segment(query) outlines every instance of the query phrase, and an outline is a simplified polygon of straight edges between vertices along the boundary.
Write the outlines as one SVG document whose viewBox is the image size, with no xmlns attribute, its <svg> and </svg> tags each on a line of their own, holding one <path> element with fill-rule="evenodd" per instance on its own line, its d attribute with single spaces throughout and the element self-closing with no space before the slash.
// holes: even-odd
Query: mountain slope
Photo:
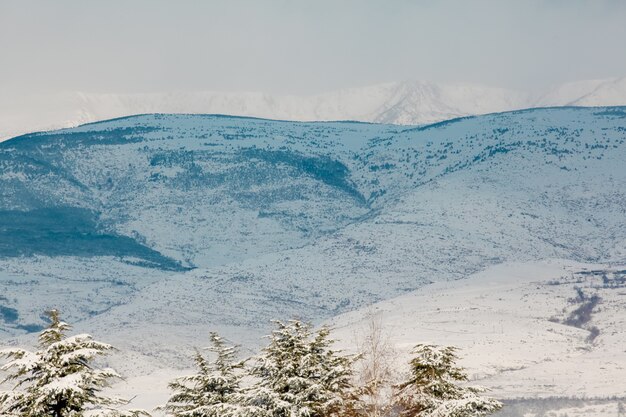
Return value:
<svg viewBox="0 0 626 417">
<path fill-rule="evenodd" d="M 41 312 L 60 305 L 67 320 L 121 348 L 115 366 L 141 382 L 152 370 L 187 366 L 193 347 L 204 345 L 206 332 L 215 330 L 253 350 L 270 326 L 270 319 L 300 317 L 318 322 L 380 302 L 389 307 L 404 297 L 407 323 L 419 325 L 422 311 L 411 306 L 422 298 L 468 289 L 460 280 L 496 265 L 513 262 L 526 264 L 548 258 L 598 263 L 626 263 L 626 107 L 574 108 L 535 109 L 457 119 L 417 128 L 352 122 L 302 123 L 207 115 L 148 115 L 124 118 L 51 132 L 30 134 L 0 143 L 0 338 L 3 344 L 22 344 L 45 324 Z M 478 364 L 475 372 L 504 399 L 526 395 L 533 379 L 544 381 L 551 369 L 548 362 L 533 366 L 534 357 L 510 351 L 498 363 Z M 552 352 L 570 354 L 568 342 L 580 343 L 589 330 L 562 328 L 547 321 L 559 306 L 546 303 L 534 323 L 515 303 L 508 305 L 510 315 L 531 324 L 524 328 L 532 335 L 554 329 L 562 333 L 548 344 Z M 511 293 L 543 300 L 555 293 L 562 302 L 577 283 L 570 280 L 557 290 L 548 283 L 525 278 L 517 285 L 508 273 L 497 278 Z M 487 307 L 475 324 L 487 328 L 497 317 L 489 307 L 502 304 L 486 286 L 478 287 Z M 497 368 L 520 365 L 521 385 L 505 383 Z M 604 313 L 614 311 L 622 287 L 602 293 Z M 603 330 L 598 342 L 608 341 L 614 316 L 604 315 L 595 322 Z M 579 385 L 564 394 L 599 393 L 603 385 Z M 576 354 L 565 361 L 568 378 L 575 372 Z M 606 350 L 593 348 L 585 365 Z"/>
<path fill-rule="evenodd" d="M 594 80 L 577 82 L 564 84 L 553 89 L 538 99 L 536 103 L 537 106 L 560 106 L 564 105 L 577 106 L 610 106 L 623 105 L 626 94 L 626 77 L 606 80 Z"/>
<path fill-rule="evenodd" d="M 265 330 L 269 319 L 294 315 L 321 319 L 414 289 L 430 281 L 458 279 L 496 263 L 552 257 L 590 261 L 624 260 L 626 176 L 622 166 L 626 151 L 625 108 L 590 108 L 539 109 L 461 119 L 419 128 L 353 123 L 294 123 L 218 116 L 154 115 L 124 118 L 51 133 L 27 135 L 0 144 L 0 208 L 6 221 L 0 229 L 0 269 L 6 308 L 14 309 L 19 317 L 5 322 L 3 329 L 14 334 L 21 327 L 40 324 L 41 310 L 60 301 L 48 291 L 52 281 L 76 295 L 70 302 L 62 301 L 72 321 L 98 316 L 91 326 L 130 326 L 150 332 L 153 326 L 172 326 L 172 333 L 192 334 L 208 326 L 230 326 L 237 335 L 244 329 Z"/>
<path fill-rule="evenodd" d="M 206 113 L 229 114 L 287 120 L 315 121 L 324 120 L 348 120 L 411 125 L 431 123 L 462 116 L 491 113 L 531 107 L 574 105 L 581 106 L 626 105 L 626 78 L 585 81 L 561 85 L 542 93 L 517 91 L 470 84 L 446 84 L 414 81 L 390 83 L 342 90 L 309 96 L 284 96 L 260 93 L 232 93 L 210 92 L 153 94 L 98 94 L 72 93 L 17 97 L 6 95 L 0 97 L 0 112 L 2 119 L 0 126 L 0 140 L 26 132 L 74 126 L 84 123 L 137 114 L 156 113 Z"/>
<path fill-rule="evenodd" d="M 457 281 L 432 283 L 415 291 L 361 310 L 344 314 L 329 321 L 342 348 L 354 351 L 355 337 L 363 339 L 373 315 L 382 325 L 389 343 L 394 348 L 393 367 L 399 371 L 406 368 L 413 345 L 425 342 L 460 347 L 461 365 L 468 370 L 472 383 L 490 387 L 490 394 L 506 401 L 504 416 L 545 415 L 615 416 L 619 402 L 624 400 L 626 359 L 623 348 L 626 338 L 624 323 L 626 272 L 623 265 L 584 264 L 560 260 L 547 260 L 539 262 L 511 263 L 499 265 Z"/>
</svg>

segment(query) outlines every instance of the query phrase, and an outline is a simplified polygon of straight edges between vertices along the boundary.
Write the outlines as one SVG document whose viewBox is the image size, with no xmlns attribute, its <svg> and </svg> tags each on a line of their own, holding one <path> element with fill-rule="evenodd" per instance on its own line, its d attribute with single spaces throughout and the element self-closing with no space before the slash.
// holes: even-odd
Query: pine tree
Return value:
<svg viewBox="0 0 626 417">
<path fill-rule="evenodd" d="M 411 373 L 409 380 L 397 386 L 395 397 L 397 403 L 401 409 L 401 416 L 408 417 L 475 417 L 486 416 L 500 409 L 503 405 L 494 399 L 483 397 L 478 394 L 485 390 L 479 387 L 467 387 L 458 384 L 468 380 L 465 370 L 455 365 L 458 358 L 456 354 L 457 349 L 453 347 L 443 347 L 421 344 L 416 346 L 413 352 L 416 356 L 410 361 Z"/>
<path fill-rule="evenodd" d="M 336 416 L 340 414 L 350 396 L 352 371 L 352 359 L 331 349 L 332 341 L 329 337 L 329 329 L 325 327 L 314 333 L 310 324 L 294 320 L 285 323 L 276 321 L 277 328 L 271 335 L 269 344 L 256 359 L 256 363 L 251 370 L 251 375 L 257 378 L 256 383 L 241 396 L 243 406 L 240 415 L 263 417 L 321 417 Z"/>
<path fill-rule="evenodd" d="M 126 400 L 104 396 L 101 392 L 111 379 L 121 378 L 114 370 L 108 368 L 102 369 L 96 368 L 93 363 L 96 358 L 106 354 L 114 348 L 110 345 L 96 341 L 88 334 L 83 334 L 66 337 L 66 333 L 71 327 L 60 319 L 58 311 L 52 310 L 47 313 L 51 322 L 48 328 L 42 331 L 39 336 L 39 350 L 32 352 L 22 349 L 9 349 L 2 351 L 0 355 L 10 359 L 0 369 L 9 375 L 1 382 L 15 382 L 13 390 L 6 392 L 0 392 L 0 416 L 40 417 L 44 416 L 57 417 L 106 416 L 114 417 L 148 415 L 146 412 L 140 410 L 122 411 L 116 410 L 115 406 L 127 404 Z"/>
<path fill-rule="evenodd" d="M 223 339 L 215 333 L 210 333 L 211 346 L 207 349 L 215 354 L 217 358 L 212 362 L 208 362 L 199 351 L 195 356 L 195 362 L 198 369 L 197 373 L 176 379 L 168 385 L 174 393 L 163 408 L 176 417 L 224 417 L 236 415 L 239 409 L 235 401 L 235 395 L 240 391 L 240 381 L 242 377 L 238 371 L 243 367 L 243 362 L 235 362 L 236 347 L 226 345 Z"/>
</svg>

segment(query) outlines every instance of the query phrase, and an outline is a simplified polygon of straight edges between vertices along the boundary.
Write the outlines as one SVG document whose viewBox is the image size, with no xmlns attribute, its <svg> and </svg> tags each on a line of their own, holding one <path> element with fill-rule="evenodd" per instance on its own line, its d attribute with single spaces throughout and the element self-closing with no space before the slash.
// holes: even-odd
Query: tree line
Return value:
<svg viewBox="0 0 626 417">
<path fill-rule="evenodd" d="M 458 358 L 454 347 L 419 344 L 413 349 L 407 377 L 398 383 L 391 383 L 389 367 L 385 360 L 385 341 L 381 338 L 380 327 L 373 323 L 360 355 L 345 355 L 332 347 L 334 341 L 327 326 L 315 330 L 311 324 L 297 320 L 276 321 L 268 343 L 256 356 L 241 360 L 237 346 L 230 345 L 216 333 L 209 333 L 209 356 L 197 350 L 195 356 L 195 373 L 174 379 L 168 384 L 172 394 L 158 410 L 172 417 L 453 417 L 486 416 L 500 409 L 502 403 L 481 395 L 483 388 L 466 386 L 467 373 L 456 364 Z M 96 359 L 113 351 L 112 345 L 97 341 L 89 334 L 67 335 L 71 327 L 61 319 L 57 310 L 47 312 L 51 324 L 39 334 L 38 348 L 34 351 L 17 348 L 0 350 L 0 356 L 6 359 L 0 370 L 6 375 L 1 383 L 11 385 L 11 390 L 0 391 L 0 417 L 130 417 L 151 416 L 147 410 L 126 409 L 130 400 L 104 395 L 103 390 L 121 376 L 111 368 L 98 368 Z"/>
</svg>

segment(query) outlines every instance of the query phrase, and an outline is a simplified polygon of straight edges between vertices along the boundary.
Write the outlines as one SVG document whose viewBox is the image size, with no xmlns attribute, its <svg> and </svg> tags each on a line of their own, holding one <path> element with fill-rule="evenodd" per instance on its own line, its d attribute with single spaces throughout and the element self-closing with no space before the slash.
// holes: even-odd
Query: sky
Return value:
<svg viewBox="0 0 626 417">
<path fill-rule="evenodd" d="M 332 0 L 230 0 L 226 1 L 96 0 L 0 0 L 0 94 L 23 94 L 43 92 L 72 91 L 125 93 L 183 91 L 260 91 L 278 94 L 307 94 L 392 81 L 417 80 L 440 82 L 467 82 L 519 89 L 539 89 L 567 81 L 626 76 L 626 0 L 413 0 Z"/>
</svg>

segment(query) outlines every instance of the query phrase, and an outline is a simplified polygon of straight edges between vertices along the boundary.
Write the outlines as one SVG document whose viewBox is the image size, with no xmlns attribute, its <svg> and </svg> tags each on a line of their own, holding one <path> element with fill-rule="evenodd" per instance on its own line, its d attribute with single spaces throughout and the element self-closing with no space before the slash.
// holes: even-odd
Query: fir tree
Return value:
<svg viewBox="0 0 626 417">
<path fill-rule="evenodd" d="M 503 405 L 494 399 L 483 397 L 478 394 L 485 389 L 478 387 L 466 387 L 458 384 L 468 380 L 467 376 L 463 369 L 456 366 L 457 357 L 455 348 L 421 344 L 416 346 L 413 352 L 416 356 L 410 361 L 411 372 L 409 380 L 397 386 L 395 397 L 398 404 L 401 408 L 401 415 L 407 417 L 478 417 L 488 415 L 500 409 Z"/>
<path fill-rule="evenodd" d="M 312 325 L 295 320 L 286 323 L 276 322 L 277 328 L 271 335 L 269 344 L 256 359 L 256 363 L 251 370 L 251 374 L 258 379 L 256 383 L 241 396 L 243 406 L 240 415 L 270 417 L 317 417 L 336 416 L 340 414 L 350 396 L 352 371 L 351 370 L 352 360 L 331 349 L 332 341 L 329 337 L 329 328 L 324 328 L 313 334 Z"/>
<path fill-rule="evenodd" d="M 110 345 L 96 341 L 88 334 L 83 334 L 66 337 L 66 333 L 71 327 L 60 319 L 58 311 L 52 310 L 47 313 L 51 322 L 48 328 L 42 331 L 39 336 L 39 350 L 32 352 L 22 349 L 11 349 L 3 350 L 0 355 L 10 359 L 0 369 L 9 375 L 1 382 L 15 382 L 13 390 L 6 392 L 0 392 L 0 416 L 38 417 L 46 416 L 55 417 L 109 416 L 113 417 L 149 415 L 141 410 L 122 411 L 116 410 L 115 406 L 127 404 L 126 400 L 104 396 L 101 392 L 111 379 L 121 378 L 114 370 L 108 368 L 102 369 L 96 368 L 93 363 L 96 358 L 106 354 L 114 348 Z"/>
<path fill-rule="evenodd" d="M 235 395 L 239 392 L 241 376 L 238 370 L 243 367 L 243 362 L 235 362 L 236 350 L 235 346 L 227 346 L 222 338 L 215 333 L 210 333 L 211 346 L 207 349 L 215 354 L 217 358 L 212 362 L 208 362 L 200 352 L 196 353 L 195 362 L 198 369 L 197 373 L 176 379 L 168 385 L 174 393 L 163 408 L 176 417 L 224 417 L 236 415 L 239 409 L 235 402 Z"/>
</svg>

